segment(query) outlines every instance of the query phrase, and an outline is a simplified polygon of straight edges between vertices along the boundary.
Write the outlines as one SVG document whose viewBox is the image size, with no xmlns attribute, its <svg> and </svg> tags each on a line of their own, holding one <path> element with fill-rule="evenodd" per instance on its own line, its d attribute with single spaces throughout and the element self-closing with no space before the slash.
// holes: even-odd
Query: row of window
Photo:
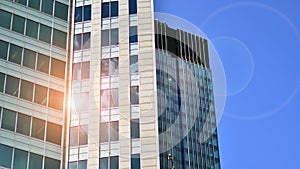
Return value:
<svg viewBox="0 0 300 169">
<path fill-rule="evenodd" d="M 119 29 L 117 28 L 113 29 L 109 29 L 103 30 L 101 32 L 101 45 L 102 47 L 106 46 L 117 45 L 119 44 Z M 138 35 L 137 26 L 130 26 L 129 29 L 129 43 L 134 43 L 138 42 Z M 75 42 L 78 43 L 80 42 Z"/>
<path fill-rule="evenodd" d="M 51 122 L 46 122 L 46 121 L 20 113 L 4 108 L 0 108 L 0 120 L 2 116 L 1 124 L 1 128 L 22 134 L 28 136 L 29 136 L 42 140 L 46 137 L 46 141 L 59 145 L 61 145 L 62 126 Z M 1 112 L 2 109 L 2 114 Z"/>
<path fill-rule="evenodd" d="M 49 56 L 39 53 L 33 51 L 29 49 L 25 48 L 0 40 L 0 59 L 8 60 L 9 61 L 26 67 L 35 70 L 48 74 L 50 71 L 50 75 L 63 79 L 64 79 L 65 75 L 65 62 L 54 58 L 50 58 Z M 49 72 L 49 68 L 51 68 L 50 70 Z"/>
<path fill-rule="evenodd" d="M 110 2 L 102 3 L 101 16 L 103 18 L 113 17 L 117 17 L 119 14 L 119 6 L 118 8 L 119 4 L 118 1 L 112 1 L 114 2 Z"/>
<path fill-rule="evenodd" d="M 55 1 L 55 5 L 54 5 L 54 0 L 14 0 L 14 2 L 16 2 L 25 6 L 27 6 L 31 8 L 45 13 L 51 15 L 53 15 L 53 10 L 54 10 L 54 15 L 54 16 L 64 20 L 67 21 L 68 17 L 68 5 L 63 4 L 57 1 Z M 54 9 L 53 9 L 53 4 L 54 6 Z"/>
<path fill-rule="evenodd" d="M 68 169 L 87 169 L 87 160 L 81 160 L 79 161 L 69 162 L 68 167 Z"/>
<path fill-rule="evenodd" d="M 90 61 L 86 61 L 88 62 L 84 62 L 74 63 L 73 66 L 72 71 L 73 71 L 72 75 L 72 79 L 75 80 L 82 80 L 89 79 L 90 75 Z"/>
<path fill-rule="evenodd" d="M 99 169 L 119 169 L 119 156 L 112 156 L 108 157 L 100 158 L 99 163 Z M 140 154 L 132 154 L 131 157 L 131 169 L 140 169 Z"/>
<path fill-rule="evenodd" d="M 76 23 L 77 22 L 87 21 L 91 20 L 91 5 L 88 5 L 84 6 L 76 7 L 75 10 L 74 22 Z"/>
<path fill-rule="evenodd" d="M 19 169 L 60 169 L 60 161 L 58 160 L 43 156 L 33 153 L 25 151 L 15 148 L 1 144 L 0 145 L 0 167 Z"/>
<path fill-rule="evenodd" d="M 76 34 L 74 36 L 73 49 L 74 51 L 78 50 L 89 49 L 90 47 L 90 43 L 91 39 L 90 38 L 91 34 L 90 32 L 86 32 L 88 33 Z"/>
<path fill-rule="evenodd" d="M 21 79 L 8 75 L 6 75 L 2 73 L 0 73 L 0 92 L 4 92 L 7 94 L 24 99 L 28 101 L 36 103 L 44 106 L 49 105 L 47 106 L 62 111 L 63 109 L 64 94 L 62 92 L 49 88 Z"/>
<path fill-rule="evenodd" d="M 70 130 L 70 142 L 69 142 L 71 147 L 73 146 L 77 146 L 84 145 L 88 144 L 88 126 L 86 125 L 81 125 L 83 126 L 79 126 L 71 127 Z"/>
<path fill-rule="evenodd" d="M 61 48 L 66 49 L 66 41 L 67 35 L 66 33 L 61 31 L 42 24 L 23 17 L 21 16 L 16 15 L 3 10 L 0 10 L 0 21 L 1 19 L 0 26 L 2 27 L 13 31 L 30 37 L 36 39 L 40 40 L 47 43 L 51 44 L 51 37 L 53 37 L 52 40 L 52 44 Z"/>
</svg>

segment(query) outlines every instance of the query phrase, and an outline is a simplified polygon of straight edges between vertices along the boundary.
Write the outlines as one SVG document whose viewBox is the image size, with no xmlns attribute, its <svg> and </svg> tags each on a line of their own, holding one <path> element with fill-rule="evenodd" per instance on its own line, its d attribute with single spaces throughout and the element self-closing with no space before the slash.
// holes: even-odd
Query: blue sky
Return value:
<svg viewBox="0 0 300 169">
<path fill-rule="evenodd" d="M 192 23 L 205 33 L 214 45 L 223 64 L 227 83 L 227 99 L 223 115 L 218 127 L 222 169 L 276 169 L 299 168 L 300 152 L 300 104 L 300 12 L 300 1 L 292 0 L 287 2 L 283 1 L 258 0 L 254 1 L 225 0 L 221 1 L 187 0 L 155 0 L 155 11 L 169 13 L 185 19 Z"/>
</svg>

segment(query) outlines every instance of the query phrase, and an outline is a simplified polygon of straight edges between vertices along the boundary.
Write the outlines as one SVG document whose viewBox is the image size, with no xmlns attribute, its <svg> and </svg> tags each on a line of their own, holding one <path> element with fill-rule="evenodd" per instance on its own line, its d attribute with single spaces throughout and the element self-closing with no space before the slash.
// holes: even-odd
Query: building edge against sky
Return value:
<svg viewBox="0 0 300 169">
<path fill-rule="evenodd" d="M 163 48 L 157 48 L 158 39 L 155 32 L 153 1 L 147 0 L 110 1 L 106 0 L 91 1 L 43 0 L 39 1 L 25 0 L 15 2 L 6 0 L 0 2 L 0 45 L 1 49 L 0 70 L 1 113 L 0 120 L 0 167 L 28 168 L 129 168 L 135 169 L 144 168 L 159 168 L 171 165 L 166 154 L 171 153 L 174 157 L 176 168 L 220 168 L 211 81 L 209 69 L 208 55 L 205 51 L 205 40 L 199 40 L 199 37 L 180 31 L 182 35 L 192 37 L 187 39 L 185 53 L 188 57 L 178 53 L 181 49 L 180 45 L 170 51 Z M 181 94 L 163 88 L 173 88 L 174 84 L 169 81 L 165 83 L 164 79 L 169 79 L 172 75 L 164 75 L 156 69 L 169 61 L 161 60 L 162 56 L 174 61 L 181 66 L 171 65 L 171 69 L 178 72 L 174 80 L 179 80 L 176 88 Z M 203 84 L 199 89 L 199 95 L 190 93 L 195 84 L 188 84 L 186 79 L 182 78 L 186 74 L 180 74 L 178 69 L 187 70 L 188 66 L 192 68 L 194 76 L 198 77 L 196 84 Z M 196 116 L 201 122 L 181 130 L 173 119 L 180 119 L 180 125 L 187 126 L 189 116 L 191 119 Z M 162 91 L 167 92 L 165 102 L 172 101 L 176 105 L 166 109 L 158 96 Z M 168 34 L 160 33 L 167 41 L 162 40 L 162 44 L 168 46 Z M 200 98 L 196 101 L 186 101 L 182 98 Z M 207 58 L 207 63 L 201 65 L 201 58 Z M 177 137 L 172 135 L 178 130 L 182 134 Z M 201 143 L 197 144 L 197 137 L 203 139 Z M 173 141 L 183 138 L 175 146 Z M 183 41 L 175 35 L 178 44 Z M 166 74 L 171 70 L 161 68 Z M 188 109 L 189 104 L 195 109 Z M 70 107 L 66 97 L 69 96 Z M 169 127 L 170 131 L 162 132 Z M 167 148 L 160 146 L 166 143 Z M 204 104 L 199 112 L 200 104 Z M 194 112 L 193 116 L 186 112 Z M 174 95 L 177 99 L 171 100 Z"/>
</svg>

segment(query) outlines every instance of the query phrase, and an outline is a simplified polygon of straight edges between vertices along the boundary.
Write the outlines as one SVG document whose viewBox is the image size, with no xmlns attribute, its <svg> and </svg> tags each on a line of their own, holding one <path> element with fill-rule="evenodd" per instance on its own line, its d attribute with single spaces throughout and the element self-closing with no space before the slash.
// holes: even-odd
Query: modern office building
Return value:
<svg viewBox="0 0 300 169">
<path fill-rule="evenodd" d="M 220 169 L 212 83 L 209 61 L 207 40 L 185 31 L 170 27 L 165 23 L 154 20 L 153 0 L 13 0 L 1 0 L 0 5 L 0 146 L 0 168 L 31 169 L 61 169 L 65 168 L 74 169 L 161 169 L 174 167 L 178 169 Z"/>
</svg>

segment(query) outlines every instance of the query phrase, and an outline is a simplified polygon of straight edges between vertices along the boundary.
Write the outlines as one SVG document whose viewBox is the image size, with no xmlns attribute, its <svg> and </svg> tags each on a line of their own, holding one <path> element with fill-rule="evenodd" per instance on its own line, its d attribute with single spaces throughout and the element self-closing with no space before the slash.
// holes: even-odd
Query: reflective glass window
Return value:
<svg viewBox="0 0 300 169">
<path fill-rule="evenodd" d="M 73 71 L 72 75 L 72 79 L 75 80 L 80 80 L 81 78 L 81 74 L 80 76 L 81 72 L 81 63 L 74 63 L 72 67 L 72 71 Z"/>
<path fill-rule="evenodd" d="M 83 36 L 83 47 L 81 48 L 85 49 L 89 49 L 90 47 L 90 42 L 91 38 L 90 40 L 91 33 L 89 31 L 88 33 L 84 33 Z"/>
<path fill-rule="evenodd" d="M 15 0 L 15 2 L 19 3 L 26 6 L 27 4 L 27 0 Z"/>
<path fill-rule="evenodd" d="M 10 46 L 9 57 L 9 61 L 13 62 L 20 65 L 21 64 L 22 50 L 23 48 L 20 47 L 12 44 Z"/>
<path fill-rule="evenodd" d="M 83 7 L 84 11 L 84 21 L 92 20 L 91 19 L 91 5 L 88 5 Z"/>
<path fill-rule="evenodd" d="M 119 157 L 117 156 L 112 156 L 114 157 L 110 157 L 110 169 L 118 169 L 119 167 Z"/>
<path fill-rule="evenodd" d="M 104 123 L 100 123 L 100 143 L 104 142 L 108 142 L 108 137 L 109 123 L 103 122 Z"/>
<path fill-rule="evenodd" d="M 101 90 L 101 108 L 104 109 L 109 108 L 109 107 L 110 103 L 109 105 L 110 99 L 110 90 Z"/>
<path fill-rule="evenodd" d="M 108 158 L 106 157 L 104 158 L 100 158 L 99 163 L 100 167 L 98 168 L 103 169 L 108 169 Z"/>
<path fill-rule="evenodd" d="M 78 161 L 78 169 L 87 169 L 87 160 L 80 160 L 82 161 Z"/>
<path fill-rule="evenodd" d="M 54 58 L 51 58 L 51 69 L 50 73 L 51 75 L 59 78 L 64 79 L 65 75 L 65 62 Z"/>
<path fill-rule="evenodd" d="M 28 0 L 28 6 L 37 10 L 41 9 L 40 8 L 40 0 Z"/>
<path fill-rule="evenodd" d="M 76 7 L 75 10 L 75 18 L 74 20 L 75 24 L 77 22 L 82 22 L 82 17 L 83 19 L 82 14 L 82 7 Z"/>
<path fill-rule="evenodd" d="M 81 50 L 82 42 L 82 35 L 81 34 L 77 34 L 75 35 L 74 35 L 73 50 Z"/>
<path fill-rule="evenodd" d="M 7 94 L 9 94 L 17 97 L 19 92 L 19 79 L 11 76 L 7 75 L 6 81 L 6 85 L 5 92 Z"/>
<path fill-rule="evenodd" d="M 67 21 L 68 15 L 68 6 L 57 1 L 55 1 L 55 11 L 54 16 Z"/>
<path fill-rule="evenodd" d="M 63 110 L 64 96 L 65 95 L 61 92 L 53 89 L 50 89 L 49 92 L 49 101 L 48 106 L 55 109 L 59 110 Z"/>
<path fill-rule="evenodd" d="M 35 153 L 30 153 L 29 164 L 29 169 L 37 169 L 42 168 L 42 164 L 43 158 L 41 155 L 33 154 Z"/>
<path fill-rule="evenodd" d="M 109 59 L 102 59 L 101 62 L 101 76 L 108 76 L 109 74 Z"/>
<path fill-rule="evenodd" d="M 34 84 L 30 82 L 25 80 L 21 80 L 20 96 L 20 98 L 27 100 L 31 102 L 33 98 L 33 90 Z"/>
<path fill-rule="evenodd" d="M 86 125 L 81 125 L 83 126 L 79 126 L 79 145 L 86 145 L 88 142 L 88 126 Z"/>
<path fill-rule="evenodd" d="M 106 18 L 109 17 L 109 10 L 110 12 L 109 8 L 110 4 L 109 6 L 109 2 L 105 2 L 107 3 L 102 3 L 102 10 L 101 8 L 102 13 L 101 14 L 102 18 Z"/>
<path fill-rule="evenodd" d="M 135 105 L 133 104 L 139 104 L 139 87 L 137 86 L 132 86 L 130 89 L 130 100 L 131 104 Z"/>
<path fill-rule="evenodd" d="M 0 17 L 1 23 L 0 21 L 0 26 L 6 28 L 6 29 L 10 29 L 11 20 L 11 16 L 12 14 L 3 10 L 0 9 Z"/>
<path fill-rule="evenodd" d="M 138 72 L 138 56 L 136 55 L 132 56 L 130 56 L 130 73 L 134 73 Z"/>
<path fill-rule="evenodd" d="M 39 24 L 37 22 L 27 19 L 26 28 L 26 36 L 27 36 L 37 39 L 38 32 L 38 28 Z"/>
<path fill-rule="evenodd" d="M 137 0 L 129 0 L 129 14 L 136 14 L 137 12 Z"/>
<path fill-rule="evenodd" d="M 119 90 L 117 89 L 111 89 L 113 90 L 109 90 L 111 91 L 110 96 L 110 100 L 111 98 L 110 102 L 110 106 L 111 108 L 115 107 L 119 107 Z"/>
<path fill-rule="evenodd" d="M 27 169 L 27 162 L 28 152 L 22 150 L 16 149 L 15 148 L 14 155 L 14 161 L 13 168 L 18 169 Z"/>
<path fill-rule="evenodd" d="M 76 161 L 74 162 L 69 162 L 68 165 L 68 169 L 77 169 L 77 165 L 78 166 Z"/>
<path fill-rule="evenodd" d="M 119 58 L 111 58 L 109 64 L 109 75 L 112 75 L 110 76 L 114 75 L 118 75 L 119 65 Z"/>
<path fill-rule="evenodd" d="M 45 121 L 40 119 L 34 118 L 32 120 L 32 129 L 31 136 L 35 138 L 37 138 L 43 140 L 44 140 L 45 126 Z"/>
<path fill-rule="evenodd" d="M 119 140 L 119 121 L 114 121 L 110 122 L 110 141 L 115 141 Z"/>
<path fill-rule="evenodd" d="M 50 58 L 47 56 L 39 53 L 38 55 L 37 62 L 37 70 L 48 74 L 49 70 L 49 62 Z"/>
<path fill-rule="evenodd" d="M 12 156 L 13 148 L 2 144 L 0 144 L 0 166 L 8 168 L 11 168 Z"/>
<path fill-rule="evenodd" d="M 5 75 L 6 74 L 0 73 L 0 92 L 3 92 L 4 87 Z"/>
<path fill-rule="evenodd" d="M 56 29 L 53 29 L 53 45 L 60 47 L 64 49 L 66 49 L 66 43 L 67 35 L 66 33 Z"/>
<path fill-rule="evenodd" d="M 35 87 L 35 91 L 34 102 L 38 104 L 45 105 L 46 105 L 47 101 L 47 88 L 43 86 L 37 85 L 36 83 Z"/>
<path fill-rule="evenodd" d="M 46 14 L 52 15 L 53 5 L 53 0 L 42 0 L 42 10 L 41 8 L 42 12 L 48 13 Z"/>
<path fill-rule="evenodd" d="M 24 18 L 17 15 L 13 15 L 13 17 L 12 30 L 21 34 L 25 34 L 24 33 L 25 19 Z"/>
<path fill-rule="evenodd" d="M 55 144 L 61 145 L 62 128 L 62 126 L 51 122 L 47 122 L 47 128 L 46 141 L 48 141 Z"/>
<path fill-rule="evenodd" d="M 109 40 L 109 30 L 102 30 L 101 33 L 101 46 L 109 46 L 110 45 Z"/>
<path fill-rule="evenodd" d="M 6 60 L 7 58 L 8 46 L 8 42 L 7 42 L 0 40 L 0 52 L 1 50 L 0 55 L 0 59 L 2 59 Z"/>
<path fill-rule="evenodd" d="M 33 50 L 24 49 L 23 62 L 23 66 L 33 69 L 35 69 L 36 57 L 36 52 L 32 51 Z"/>
<path fill-rule="evenodd" d="M 84 79 L 88 79 L 90 76 L 90 62 L 89 61 L 87 62 L 82 62 L 82 70 L 81 79 L 83 80 Z"/>
<path fill-rule="evenodd" d="M 131 169 L 140 169 L 140 155 L 138 154 L 132 154 L 131 157 Z"/>
<path fill-rule="evenodd" d="M 78 127 L 77 126 L 75 127 L 71 127 L 70 130 L 70 146 L 77 146 L 78 144 Z"/>
<path fill-rule="evenodd" d="M 42 24 L 40 24 L 39 40 L 43 41 L 50 44 L 51 40 L 51 28 Z"/>
<path fill-rule="evenodd" d="M 138 42 L 138 37 L 137 26 L 131 26 L 129 29 L 129 42 L 132 43 Z"/>
<path fill-rule="evenodd" d="M 111 17 L 115 17 L 118 16 L 119 8 L 119 2 L 117 1 L 113 1 L 115 2 L 111 2 Z"/>
<path fill-rule="evenodd" d="M 16 112 L 8 109 L 7 109 L 3 108 L 2 121 L 1 128 L 6 129 L 11 131 L 15 131 L 16 114 Z"/>
<path fill-rule="evenodd" d="M 131 134 L 131 138 L 140 138 L 140 128 L 139 119 L 132 119 L 130 124 L 131 126 L 130 125 Z"/>
<path fill-rule="evenodd" d="M 45 160 L 44 169 L 60 169 L 60 161 L 58 160 L 46 157 L 45 156 Z"/>
<path fill-rule="evenodd" d="M 111 29 L 111 45 L 118 45 L 119 43 L 119 30 L 117 29 Z"/>
<path fill-rule="evenodd" d="M 17 123 L 17 127 L 16 131 L 21 134 L 23 134 L 29 136 L 30 132 L 30 129 L 31 117 L 20 113 L 18 113 Z"/>
</svg>

